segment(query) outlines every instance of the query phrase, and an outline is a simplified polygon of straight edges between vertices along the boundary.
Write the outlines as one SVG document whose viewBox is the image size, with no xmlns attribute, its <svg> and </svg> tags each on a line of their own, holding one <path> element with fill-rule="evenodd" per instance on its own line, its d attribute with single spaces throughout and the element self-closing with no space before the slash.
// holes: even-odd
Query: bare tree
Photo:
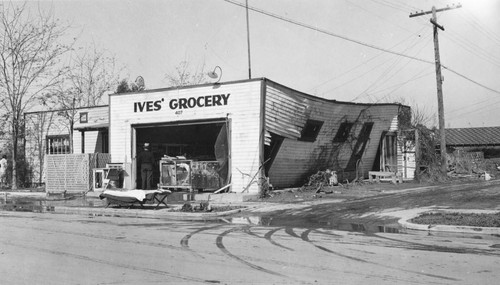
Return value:
<svg viewBox="0 0 500 285">
<path fill-rule="evenodd" d="M 84 98 L 75 94 L 71 92 L 71 88 L 69 89 L 65 88 L 64 79 L 59 85 L 53 92 L 45 94 L 44 99 L 44 104 L 54 107 L 58 109 L 57 115 L 65 118 L 67 123 L 66 126 L 69 136 L 69 152 L 73 154 L 73 129 L 77 114 L 78 113 L 77 108 L 82 106 L 82 101 Z"/>
<path fill-rule="evenodd" d="M 74 153 L 73 142 L 73 129 L 76 119 L 77 121 L 78 108 L 95 106 L 103 103 L 103 98 L 107 92 L 112 91 L 118 84 L 118 74 L 116 67 L 114 56 L 106 55 L 105 51 L 97 49 L 94 44 L 73 54 L 70 66 L 69 71 L 54 89 L 52 93 L 47 93 L 44 98 L 48 105 L 55 106 L 59 109 L 58 115 L 65 118 L 67 122 L 66 126 L 69 136 L 70 153 Z"/>
<path fill-rule="evenodd" d="M 165 77 L 169 85 L 176 87 L 205 83 L 207 79 L 205 69 L 205 62 L 198 68 L 193 71 L 190 66 L 189 62 L 185 61 L 181 61 L 175 68 L 175 73 L 166 73 Z"/>
<path fill-rule="evenodd" d="M 103 103 L 103 97 L 107 91 L 114 90 L 119 82 L 118 72 L 116 70 L 116 60 L 114 56 L 108 55 L 106 51 L 98 49 L 94 44 L 74 54 L 71 65 L 70 71 L 67 76 L 69 85 L 68 90 L 79 103 L 79 107 L 85 106 L 86 107 L 95 106 Z"/>
<path fill-rule="evenodd" d="M 41 112 L 31 115 L 26 118 L 26 124 L 28 129 L 25 130 L 27 138 L 30 137 L 29 141 L 35 142 L 31 146 L 26 148 L 27 156 L 31 158 L 30 165 L 37 165 L 38 179 L 38 183 L 41 184 L 42 183 L 44 168 L 45 149 L 44 148 L 45 136 L 49 131 L 54 119 L 54 112 Z M 34 164 L 35 158 L 38 160 Z"/>
<path fill-rule="evenodd" d="M 12 188 L 17 190 L 17 164 L 19 144 L 23 122 L 23 114 L 31 105 L 36 103 L 37 98 L 45 91 L 49 89 L 57 83 L 66 70 L 60 66 L 61 56 L 70 51 L 71 46 L 60 43 L 68 26 L 60 24 L 58 20 L 54 18 L 52 13 L 44 13 L 39 9 L 33 12 L 26 7 L 26 3 L 18 5 L 11 2 L 5 3 L 0 12 L 0 105 L 8 116 L 9 131 L 12 143 Z"/>
<path fill-rule="evenodd" d="M 391 99 L 390 97 L 382 102 L 400 104 L 410 106 L 411 110 L 411 125 L 414 126 L 419 126 L 419 125 L 423 126 L 432 127 L 436 125 L 436 114 L 431 112 L 424 106 L 418 104 L 415 100 L 411 100 L 405 97 L 400 97 L 395 99 Z"/>
</svg>

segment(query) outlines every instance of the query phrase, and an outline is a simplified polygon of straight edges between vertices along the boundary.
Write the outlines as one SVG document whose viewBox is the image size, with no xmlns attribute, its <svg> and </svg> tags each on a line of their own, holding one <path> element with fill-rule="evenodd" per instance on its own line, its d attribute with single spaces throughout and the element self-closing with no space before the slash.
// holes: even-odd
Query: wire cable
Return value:
<svg viewBox="0 0 500 285">
<path fill-rule="evenodd" d="M 342 77 L 359 68 L 360 67 L 364 66 L 368 63 L 383 55 L 384 53 L 385 52 L 380 52 L 370 58 L 351 68 L 339 75 L 329 79 L 315 86 L 309 90 L 308 91 L 315 89 L 328 83 L 332 81 Z M 410 36 L 391 47 L 392 48 L 394 48 L 398 46 L 411 39 L 415 35 L 410 35 Z M 331 89 L 324 92 L 321 93 L 323 94 L 332 91 L 332 89 Z M 422 30 L 418 32 L 420 33 L 424 28 L 423 27 Z M 354 78 L 358 80 L 359 77 Z M 333 88 L 337 90 L 338 87 Z M 363 73 L 364 76 L 367 73 Z M 340 87 L 346 84 L 342 84 Z M 373 67 L 370 71 L 374 69 Z M 349 81 L 350 82 L 353 80 Z"/>
<path fill-rule="evenodd" d="M 479 86 L 483 87 L 483 88 L 495 93 L 500 94 L 500 91 L 493 89 L 478 82 L 466 76 L 451 69 L 443 65 L 441 65 L 441 67 L 463 78 Z"/>
<path fill-rule="evenodd" d="M 389 76 L 390 73 L 395 69 L 396 65 L 400 63 L 402 59 L 400 58 L 399 58 L 394 61 L 394 63 L 384 72 L 367 88 L 361 93 L 353 99 L 353 101 L 359 99 L 363 97 L 363 93 L 366 96 L 370 96 L 369 90 L 373 88 L 378 82 L 382 81 L 382 80 L 385 76 L 387 81 L 395 76 L 404 68 L 409 64 L 411 60 L 409 60 Z M 417 55 L 426 47 L 429 42 L 427 42 L 416 52 L 416 56 Z M 406 51 L 410 49 L 412 47 L 414 47 L 414 45 L 410 45 L 404 50 Z"/>
<path fill-rule="evenodd" d="M 351 42 L 370 48 L 382 51 L 388 53 L 407 58 L 415 60 L 421 62 L 435 65 L 435 62 L 411 56 L 384 48 L 370 44 L 341 35 L 325 30 L 318 28 L 312 26 L 304 23 L 287 18 L 250 6 L 231 0 L 222 0 L 224 1 L 237 6 L 274 18 L 299 26 L 321 33 L 342 39 Z M 445 66 L 441 64 L 441 68 L 442 67 L 455 74 L 475 84 L 493 92 L 500 94 L 500 91 L 493 89 L 482 84 Z"/>
<path fill-rule="evenodd" d="M 338 34 L 322 29 L 297 21 L 287 18 L 250 6 L 231 0 L 222 0 L 224 1 L 241 7 L 246 8 L 255 12 L 268 16 L 302 27 L 321 33 L 325 34 L 345 40 L 351 42 L 367 47 L 400 56 L 408 58 L 425 63 L 433 64 L 435 62 L 411 56 L 395 51 L 363 42 L 355 39 L 352 39 L 346 36 Z"/>
</svg>

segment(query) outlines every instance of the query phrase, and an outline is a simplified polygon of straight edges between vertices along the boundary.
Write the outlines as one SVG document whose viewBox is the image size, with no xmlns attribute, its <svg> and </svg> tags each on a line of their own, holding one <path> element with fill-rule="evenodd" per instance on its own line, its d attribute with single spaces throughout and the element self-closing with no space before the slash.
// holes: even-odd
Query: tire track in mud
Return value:
<svg viewBox="0 0 500 285">
<path fill-rule="evenodd" d="M 254 236 L 258 238 L 263 238 L 265 239 L 272 244 L 279 247 L 292 251 L 294 251 L 294 249 L 287 247 L 281 244 L 280 244 L 272 239 L 272 235 L 276 232 L 284 228 L 278 228 L 271 230 L 264 234 L 264 236 L 262 237 L 258 235 L 251 231 L 250 227 L 246 228 L 248 229 L 243 230 L 250 235 Z"/>
<path fill-rule="evenodd" d="M 187 250 L 200 257 L 203 259 L 205 259 L 205 257 L 195 251 L 190 248 L 189 247 L 189 241 L 191 238 L 191 237 L 204 231 L 205 231 L 222 227 L 224 225 L 215 225 L 217 226 L 205 227 L 201 228 L 190 233 L 186 235 L 181 239 L 180 244 L 182 248 Z"/>
<path fill-rule="evenodd" d="M 277 228 L 267 232 L 264 236 L 264 238 L 270 242 L 272 244 L 279 247 L 292 251 L 294 251 L 294 249 L 287 247 L 277 242 L 272 239 L 273 234 L 282 229 L 284 228 Z"/>
<path fill-rule="evenodd" d="M 317 248 L 319 249 L 327 252 L 341 257 L 350 259 L 356 261 L 364 263 L 367 263 L 367 261 L 362 259 L 350 256 L 336 252 L 333 251 L 322 246 L 319 246 L 309 239 L 309 234 L 312 230 L 313 229 L 308 229 L 302 233 L 300 237 L 302 240 L 311 244 Z"/>
<path fill-rule="evenodd" d="M 392 238 L 373 234 L 368 235 L 372 236 L 377 238 L 394 242 L 398 243 L 397 247 L 412 250 L 428 251 L 439 252 L 452 253 L 463 254 L 476 254 L 492 256 L 499 256 L 500 254 L 495 250 L 482 249 L 461 248 L 451 247 L 436 245 L 430 245 L 423 243 L 411 241 L 406 241 Z"/>
<path fill-rule="evenodd" d="M 301 237 L 294 232 L 294 228 L 290 227 L 286 227 L 285 230 L 286 233 L 293 237 L 299 238 Z"/>
<path fill-rule="evenodd" d="M 43 248 L 24 244 L 18 244 L 11 241 L 3 241 L 2 244 L 18 247 L 25 249 L 29 249 L 40 252 L 77 259 L 116 267 L 123 268 L 130 270 L 139 271 L 154 274 L 166 276 L 184 281 L 196 282 L 205 283 L 209 281 L 209 280 L 202 279 L 193 277 L 187 277 L 172 273 L 167 271 L 149 268 L 131 265 L 122 263 L 107 261 L 107 260 L 95 258 L 83 255 L 76 254 L 67 252 L 48 249 Z"/>
<path fill-rule="evenodd" d="M 233 232 L 242 231 L 246 231 L 249 227 L 250 226 L 245 226 L 243 227 L 239 227 L 230 229 L 225 231 L 217 236 L 216 240 L 216 244 L 219 249 L 225 254 L 229 257 L 235 259 L 235 260 L 252 268 L 259 271 L 278 276 L 290 279 L 289 277 L 274 271 L 272 271 L 262 267 L 249 262 L 238 256 L 232 253 L 224 246 L 223 239 L 229 234 Z"/>
<path fill-rule="evenodd" d="M 429 277 L 452 281 L 461 281 L 463 280 L 450 277 L 433 274 L 420 272 L 421 271 L 414 271 L 400 268 L 392 266 L 389 266 L 378 263 L 365 260 L 351 256 L 339 253 L 334 251 L 318 245 L 313 241 L 309 239 L 309 233 L 314 229 L 308 229 L 301 234 L 300 238 L 305 241 L 309 243 L 319 249 L 338 256 L 350 259 L 356 261 L 360 262 L 374 265 L 379 266 L 390 269 L 397 270 L 418 275 L 421 275 Z M 316 231 L 320 233 L 322 232 Z"/>
</svg>

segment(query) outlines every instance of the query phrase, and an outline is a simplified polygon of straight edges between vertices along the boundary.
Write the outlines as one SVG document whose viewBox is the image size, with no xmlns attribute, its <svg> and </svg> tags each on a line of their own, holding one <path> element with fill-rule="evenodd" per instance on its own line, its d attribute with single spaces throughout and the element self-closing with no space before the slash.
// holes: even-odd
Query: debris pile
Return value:
<svg viewBox="0 0 500 285">
<path fill-rule="evenodd" d="M 448 176 L 455 178 L 477 178 L 485 180 L 489 180 L 493 178 L 494 166 L 493 162 L 489 161 L 484 158 L 483 152 L 470 152 L 456 151 L 448 155 Z"/>
<path fill-rule="evenodd" d="M 326 171 L 319 171 L 316 173 L 310 176 L 307 184 L 305 185 L 308 187 L 312 187 L 314 188 L 316 193 L 323 192 L 323 187 L 328 186 L 337 186 L 339 185 L 336 171 L 333 171 L 329 169 L 324 170 Z M 326 193 L 331 193 L 334 191 L 330 189 L 324 191 Z"/>
<path fill-rule="evenodd" d="M 211 212 L 212 210 L 212 209 L 211 205 L 207 202 L 202 202 L 197 205 L 193 206 L 191 203 L 187 203 L 183 204 L 180 211 L 183 212 Z"/>
<path fill-rule="evenodd" d="M 337 186 L 338 184 L 338 180 L 337 176 L 336 171 L 332 171 L 328 169 L 324 170 L 326 171 L 319 171 L 309 177 L 309 182 L 308 180 L 307 186 L 325 186 L 323 185 L 332 186 Z"/>
</svg>

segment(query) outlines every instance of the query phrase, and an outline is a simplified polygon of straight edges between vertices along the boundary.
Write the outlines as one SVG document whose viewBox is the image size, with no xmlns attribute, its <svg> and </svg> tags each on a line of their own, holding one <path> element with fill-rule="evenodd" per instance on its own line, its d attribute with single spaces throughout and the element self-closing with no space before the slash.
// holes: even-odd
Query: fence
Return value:
<svg viewBox="0 0 500 285">
<path fill-rule="evenodd" d="M 94 182 L 92 175 L 92 170 L 95 168 L 101 168 L 111 161 L 111 157 L 110 154 L 93 153 L 89 154 L 66 154 L 46 155 L 46 193 L 77 193 L 90 191 Z"/>
</svg>

